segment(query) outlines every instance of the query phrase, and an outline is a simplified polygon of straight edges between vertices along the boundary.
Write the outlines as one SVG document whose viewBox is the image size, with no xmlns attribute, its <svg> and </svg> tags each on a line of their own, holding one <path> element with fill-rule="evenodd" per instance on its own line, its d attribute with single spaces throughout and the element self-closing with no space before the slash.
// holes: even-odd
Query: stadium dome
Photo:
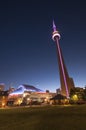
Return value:
<svg viewBox="0 0 86 130">
<path fill-rule="evenodd" d="M 43 92 L 43 91 L 31 85 L 23 84 L 21 85 L 15 90 L 11 93 L 8 95 L 10 95 L 23 94 L 25 91 L 30 92 Z"/>
</svg>

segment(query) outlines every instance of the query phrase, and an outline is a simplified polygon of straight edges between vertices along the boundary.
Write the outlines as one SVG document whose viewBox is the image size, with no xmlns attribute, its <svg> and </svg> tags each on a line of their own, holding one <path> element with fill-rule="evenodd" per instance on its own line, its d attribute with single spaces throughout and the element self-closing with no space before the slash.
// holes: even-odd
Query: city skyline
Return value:
<svg viewBox="0 0 86 130">
<path fill-rule="evenodd" d="M 86 53 L 86 18 L 85 14 L 86 10 L 85 5 L 84 3 L 77 2 L 65 2 L 61 2 L 53 1 L 53 3 L 49 1 L 45 2 L 41 2 L 35 1 L 37 2 L 17 1 L 12 1 L 8 0 L 8 1 L 1 2 L 0 6 L 0 15 L 1 19 L 0 24 L 0 75 L 0 83 L 5 83 L 7 88 L 11 85 L 16 88 L 21 84 L 28 84 L 33 85 L 40 89 L 44 90 L 48 89 L 55 92 L 60 86 L 59 76 L 58 63 L 56 53 L 56 49 L 55 45 L 52 40 L 52 20 L 55 19 L 55 22 L 59 31 L 60 31 L 61 37 L 60 43 L 64 57 L 65 63 L 71 76 L 74 80 L 75 86 L 84 87 L 86 84 L 86 66 L 86 61 L 85 57 Z"/>
</svg>

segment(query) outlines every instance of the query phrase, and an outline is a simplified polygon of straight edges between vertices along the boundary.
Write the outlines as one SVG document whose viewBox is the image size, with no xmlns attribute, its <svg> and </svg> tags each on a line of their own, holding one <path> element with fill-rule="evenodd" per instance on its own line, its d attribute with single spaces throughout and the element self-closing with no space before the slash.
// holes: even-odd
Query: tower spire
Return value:
<svg viewBox="0 0 86 130">
<path fill-rule="evenodd" d="M 56 26 L 54 20 L 53 21 L 53 31 L 56 31 Z"/>
</svg>

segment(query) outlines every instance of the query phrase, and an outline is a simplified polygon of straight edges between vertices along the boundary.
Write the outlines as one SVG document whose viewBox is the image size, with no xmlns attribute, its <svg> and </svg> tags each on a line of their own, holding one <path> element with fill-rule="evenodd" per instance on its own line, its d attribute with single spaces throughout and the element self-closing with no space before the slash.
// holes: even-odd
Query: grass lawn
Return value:
<svg viewBox="0 0 86 130">
<path fill-rule="evenodd" d="M 85 130 L 86 128 L 86 105 L 76 105 L 72 106 L 54 106 L 36 107 L 20 108 L 4 109 L 0 109 L 0 130 Z"/>
</svg>

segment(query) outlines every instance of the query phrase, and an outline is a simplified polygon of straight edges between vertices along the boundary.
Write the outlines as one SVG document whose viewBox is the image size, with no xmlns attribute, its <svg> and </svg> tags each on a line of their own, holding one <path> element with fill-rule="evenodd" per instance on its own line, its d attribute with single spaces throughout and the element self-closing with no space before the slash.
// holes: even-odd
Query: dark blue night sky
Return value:
<svg viewBox="0 0 86 130">
<path fill-rule="evenodd" d="M 84 87 L 86 84 L 86 10 L 85 3 L 80 2 L 70 1 L 69 2 L 65 1 L 66 2 L 56 0 L 50 1 L 51 0 L 44 1 L 40 1 L 36 0 L 35 2 L 31 0 L 31 2 L 26 0 L 22 1 L 16 0 L 15 1 L 9 0 L 4 1 L 0 2 L 0 83 L 5 83 L 7 89 L 11 84 L 15 88 L 19 86 L 17 85 L 24 84 L 28 84 L 33 85 L 43 90 L 49 89 L 50 91 L 54 91 L 58 88 L 60 87 L 59 74 L 57 57 L 56 48 L 55 44 L 52 39 L 52 24 L 53 18 L 61 35 L 61 37 L 60 44 L 63 52 L 65 63 L 67 67 L 70 76 L 73 77 L 76 86 Z"/>
</svg>

